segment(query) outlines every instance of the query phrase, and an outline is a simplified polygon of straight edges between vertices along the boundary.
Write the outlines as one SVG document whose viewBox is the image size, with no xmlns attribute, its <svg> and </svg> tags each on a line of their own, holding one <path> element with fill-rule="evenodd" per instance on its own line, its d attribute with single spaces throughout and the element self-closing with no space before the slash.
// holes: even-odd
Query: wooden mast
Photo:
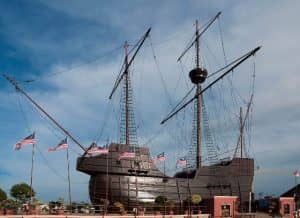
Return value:
<svg viewBox="0 0 300 218">
<path fill-rule="evenodd" d="M 125 77 L 125 142 L 127 146 L 130 144 L 129 139 L 129 74 L 128 57 L 128 44 L 126 40 L 124 47 L 125 49 L 125 73 L 124 71 Z"/>
<path fill-rule="evenodd" d="M 196 95 L 197 95 L 196 102 L 196 145 L 196 165 L 197 169 L 201 167 L 201 95 L 199 94 L 201 91 L 201 87 L 200 83 L 197 84 Z M 199 40 L 199 24 L 197 19 L 196 22 L 196 39 L 195 43 L 196 51 L 196 68 L 198 68 L 200 67 L 200 63 Z"/>
</svg>

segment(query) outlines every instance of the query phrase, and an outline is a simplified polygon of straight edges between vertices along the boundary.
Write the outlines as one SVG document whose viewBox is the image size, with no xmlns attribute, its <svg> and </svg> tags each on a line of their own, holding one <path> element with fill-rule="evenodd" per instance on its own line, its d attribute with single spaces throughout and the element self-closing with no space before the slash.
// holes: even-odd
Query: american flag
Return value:
<svg viewBox="0 0 300 218">
<path fill-rule="evenodd" d="M 86 152 L 89 154 L 107 154 L 109 153 L 109 149 L 101 147 L 92 147 Z"/>
<path fill-rule="evenodd" d="M 181 158 L 177 161 L 176 166 L 177 168 L 183 166 L 185 166 L 187 164 L 187 160 L 185 158 Z"/>
<path fill-rule="evenodd" d="M 55 151 L 59 149 L 63 149 L 68 148 L 67 139 L 66 137 L 65 139 L 64 139 L 57 145 L 53 148 L 49 148 L 48 151 L 48 152 L 52 152 Z"/>
<path fill-rule="evenodd" d="M 24 145 L 35 144 L 36 140 L 35 142 L 35 133 L 32 133 L 32 134 L 23 139 L 17 143 L 15 144 L 14 149 L 16 150 L 20 150 L 23 144 Z"/>
<path fill-rule="evenodd" d="M 165 159 L 164 151 L 163 153 L 158 154 L 156 157 L 152 158 L 152 161 L 155 163 L 161 161 L 165 161 L 166 157 Z"/>
<path fill-rule="evenodd" d="M 121 152 L 119 155 L 119 160 L 125 158 L 135 158 L 135 152 L 129 151 L 125 151 L 127 152 Z"/>
<path fill-rule="evenodd" d="M 299 173 L 298 170 L 295 170 L 293 173 L 293 174 L 295 177 L 299 177 Z"/>
</svg>

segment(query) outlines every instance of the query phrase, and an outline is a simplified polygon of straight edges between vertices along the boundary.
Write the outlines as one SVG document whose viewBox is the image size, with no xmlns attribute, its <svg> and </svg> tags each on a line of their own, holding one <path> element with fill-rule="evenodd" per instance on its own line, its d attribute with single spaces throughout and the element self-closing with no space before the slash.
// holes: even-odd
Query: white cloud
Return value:
<svg viewBox="0 0 300 218">
<path fill-rule="evenodd" d="M 296 94 L 300 81 L 297 70 L 299 66 L 298 55 L 299 47 L 298 40 L 300 31 L 297 27 L 299 3 L 272 2 L 261 4 L 254 2 L 245 2 L 230 6 L 209 4 L 208 9 L 213 12 L 218 8 L 224 8 L 222 24 L 225 44 L 229 59 L 236 57 L 249 49 L 261 44 L 263 48 L 257 55 L 256 61 L 257 72 L 255 96 L 255 121 L 253 138 L 254 152 L 259 164 L 263 167 L 266 173 L 257 176 L 257 192 L 266 189 L 271 192 L 267 184 L 269 180 L 276 179 L 282 175 L 266 174 L 280 164 L 292 173 L 293 169 L 299 165 L 297 159 L 291 157 L 291 153 L 297 154 L 297 148 L 299 125 L 299 95 Z M 47 77 L 41 82 L 46 88 L 38 88 L 32 91 L 28 88 L 30 94 L 48 110 L 57 120 L 86 145 L 91 142 L 106 119 L 107 113 L 108 96 L 119 69 L 121 54 L 116 54 L 111 59 L 93 63 L 55 77 Z M 134 40 L 153 21 L 152 37 L 160 67 L 174 105 L 183 96 L 187 89 L 185 83 L 187 72 L 183 80 L 176 59 L 193 33 L 193 21 L 199 14 L 194 11 L 203 9 L 203 5 L 191 3 L 195 7 L 189 16 L 180 12 L 180 18 L 175 18 L 176 13 L 180 10 L 182 4 L 173 4 L 172 7 L 162 4 L 159 8 L 155 8 L 158 15 L 153 15 L 151 11 L 135 10 L 133 14 L 129 13 L 116 13 L 126 9 L 122 8 L 108 15 L 107 9 L 101 9 L 106 16 L 107 25 L 118 26 L 120 32 Z M 163 89 L 161 80 L 154 63 L 148 41 L 133 66 L 133 78 L 137 122 L 140 127 L 138 130 L 140 141 L 145 142 L 160 129 L 159 123 L 164 115 L 171 109 Z M 171 122 L 151 144 L 152 155 L 162 150 L 168 151 L 170 156 L 182 154 L 183 144 L 189 143 L 189 137 L 185 134 L 175 137 L 172 128 L 176 128 L 180 120 Z M 66 195 L 63 182 L 53 175 L 40 158 L 36 173 L 39 177 L 35 182 L 42 198 L 56 198 L 45 189 L 57 190 L 58 195 Z M 13 173 L 5 183 L 7 186 L 17 180 L 26 180 L 28 173 L 30 154 L 29 150 L 17 154 L 10 152 L 12 159 L 1 160 L 8 171 Z M 59 4 L 50 2 L 45 2 L 51 7 L 73 16 L 95 21 L 100 20 L 97 7 L 90 11 L 90 5 L 86 5 L 87 9 L 81 9 L 81 4 L 72 6 Z M 37 129 L 44 150 L 58 140 L 45 124 L 37 120 L 38 116 L 30 112 L 34 119 L 33 129 Z M 105 142 L 107 136 L 114 141 L 118 140 L 117 119 L 116 113 L 111 113 L 107 127 L 101 140 Z M 59 154 L 45 157 L 51 162 L 51 166 L 64 175 L 65 159 Z M 55 72 L 67 70 L 78 64 L 77 60 L 70 64 L 61 63 L 52 65 L 52 69 L 47 69 L 45 75 Z M 222 57 L 220 51 L 215 49 L 218 38 L 216 29 L 205 37 L 205 42 L 216 51 L 220 53 L 218 58 Z M 74 171 L 76 154 L 72 158 L 73 171 L 71 176 L 75 180 L 86 182 L 88 177 Z M 87 184 L 78 184 L 76 188 L 77 192 L 75 199 L 79 199 L 83 196 L 87 196 Z M 284 191 L 287 187 L 289 178 L 285 178 L 276 188 L 276 194 Z M 118 102 L 117 95 L 108 109 L 118 111 Z M 5 109 L 8 105 L 15 106 L 6 99 Z M 192 61 L 187 61 L 187 67 L 191 67 Z M 45 177 L 50 183 L 42 183 Z M 175 85 L 181 76 L 179 86 Z M 242 74 L 238 79 L 243 80 Z M 243 70 L 250 66 L 246 65 Z M 206 16 L 202 18 L 207 20 Z"/>
</svg>

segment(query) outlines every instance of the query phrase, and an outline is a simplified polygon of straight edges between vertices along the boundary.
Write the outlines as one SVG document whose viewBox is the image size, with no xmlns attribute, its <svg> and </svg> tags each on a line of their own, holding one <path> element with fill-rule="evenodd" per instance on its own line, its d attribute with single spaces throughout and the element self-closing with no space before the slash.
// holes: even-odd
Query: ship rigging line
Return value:
<svg viewBox="0 0 300 218">
<path fill-rule="evenodd" d="M 214 22 L 221 14 L 221 12 L 218 12 L 215 17 L 212 18 L 209 22 L 204 28 L 193 41 L 182 53 L 177 60 L 178 61 L 182 60 L 181 59 L 186 53 L 196 42 L 206 31 Z"/>
<path fill-rule="evenodd" d="M 58 135 L 55 131 L 59 132 L 59 130 L 53 123 L 49 122 L 49 121 L 37 108 L 33 107 L 29 107 L 32 111 L 34 113 L 38 113 L 40 117 L 41 121 L 46 122 L 44 123 L 48 123 L 48 126 L 46 125 L 49 130 L 50 131 L 51 131 L 53 135 L 55 135 L 58 140 L 61 140 L 61 138 L 64 137 L 66 137 L 66 135 L 62 134 L 62 137 L 60 136 L 58 136 Z M 79 156 L 82 155 L 80 154 L 75 150 L 71 147 L 69 147 L 72 152 Z"/>
<path fill-rule="evenodd" d="M 7 75 L 5 74 L 3 74 L 3 77 L 15 87 L 16 91 L 20 92 L 22 94 L 37 108 L 45 115 L 62 131 L 76 144 L 86 153 L 87 151 L 87 149 L 78 142 L 69 132 L 65 129 L 53 118 L 38 104 L 23 90 L 20 87 L 15 80 L 14 80 Z"/>
<path fill-rule="evenodd" d="M 238 62 L 242 59 L 244 59 L 247 55 L 248 57 L 249 53 L 246 54 L 234 60 L 225 66 L 216 71 L 208 76 L 207 78 L 209 78 L 224 70 L 225 69 L 226 69 L 234 64 Z M 169 114 L 173 113 L 184 101 L 193 90 L 194 90 L 195 86 L 193 86 L 183 98 L 174 108 Z M 231 71 L 234 69 L 230 70 Z"/>
<path fill-rule="evenodd" d="M 163 124 L 170 119 L 176 114 L 184 108 L 189 104 L 194 101 L 197 97 L 203 93 L 208 89 L 211 87 L 225 76 L 232 71 L 241 64 L 245 61 L 250 57 L 254 55 L 261 47 L 262 46 L 259 46 L 249 52 L 241 57 L 242 58 L 237 58 L 240 60 L 228 70 L 226 71 L 220 76 L 208 85 L 200 92 L 198 93 L 192 98 L 175 111 L 173 109 L 174 112 L 168 114 L 168 115 L 165 119 L 161 121 L 161 124 Z M 218 72 L 220 71 L 219 69 Z M 229 65 L 230 67 L 230 64 Z"/>
<path fill-rule="evenodd" d="M 131 65 L 136 56 L 143 44 L 147 37 L 148 37 L 151 30 L 151 28 L 149 28 L 145 34 L 144 34 L 139 42 L 137 47 L 135 51 L 125 68 L 122 74 L 118 76 L 116 81 L 115 82 L 112 90 L 110 94 L 109 99 L 111 99 L 114 93 L 118 87 L 125 74 L 128 70 L 128 69 Z"/>
<path fill-rule="evenodd" d="M 21 81 L 18 82 L 23 83 L 30 83 L 38 81 L 42 79 L 43 78 L 47 77 L 51 77 L 59 75 L 64 73 L 73 71 L 77 69 L 92 63 L 96 62 L 109 55 L 113 53 L 123 47 L 121 46 L 123 45 L 116 47 L 110 50 L 105 52 L 98 56 L 90 59 L 83 63 L 80 63 L 66 70 L 63 70 L 51 73 L 51 74 L 44 75 L 44 74 L 38 76 L 37 75 L 35 79 L 29 79 Z"/>
<path fill-rule="evenodd" d="M 48 161 L 42 153 L 39 148 L 39 146 L 35 146 L 35 147 L 40 154 L 43 160 L 46 165 L 56 176 L 60 178 L 64 181 L 67 181 L 65 177 L 64 177 L 59 173 L 50 165 Z M 23 108 L 20 100 L 20 96 L 18 96 L 18 105 L 20 110 L 25 123 L 29 132 L 32 132 L 32 130 L 29 124 L 28 119 L 25 112 Z"/>
<path fill-rule="evenodd" d="M 46 158 L 38 147 L 39 146 L 36 146 L 37 150 L 42 158 L 47 167 L 51 170 L 54 174 L 65 182 L 68 182 L 68 180 L 52 167 L 51 166 Z"/>
<path fill-rule="evenodd" d="M 227 64 L 227 59 L 225 51 L 223 36 L 223 31 L 222 31 L 220 18 L 218 16 L 218 25 L 220 38 L 222 50 L 224 58 L 225 64 Z"/>
<path fill-rule="evenodd" d="M 170 96 L 171 96 L 169 92 L 168 91 L 167 86 L 166 84 L 160 68 L 159 65 L 154 49 L 153 43 L 152 42 L 151 35 L 149 35 L 149 38 L 151 49 L 153 56 L 154 61 L 158 72 L 161 80 L 162 82 L 163 88 L 167 97 L 167 98 L 169 102 L 169 104 L 172 108 L 172 100 Z"/>
<path fill-rule="evenodd" d="M 174 108 L 170 113 L 173 113 L 185 100 L 196 87 L 196 85 L 193 85 L 193 86 L 182 99 Z"/>
</svg>

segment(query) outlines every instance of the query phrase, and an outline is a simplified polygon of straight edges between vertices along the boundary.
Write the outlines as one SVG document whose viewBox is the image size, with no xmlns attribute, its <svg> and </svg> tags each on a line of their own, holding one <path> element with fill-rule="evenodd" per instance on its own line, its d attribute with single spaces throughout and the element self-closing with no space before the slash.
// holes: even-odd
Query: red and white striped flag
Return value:
<svg viewBox="0 0 300 218">
<path fill-rule="evenodd" d="M 92 147 L 86 152 L 89 154 L 107 154 L 109 153 L 109 149 L 100 147 Z"/>
<path fill-rule="evenodd" d="M 299 173 L 298 170 L 295 170 L 293 173 L 293 174 L 295 177 L 299 177 Z"/>
<path fill-rule="evenodd" d="M 129 158 L 135 158 L 135 152 L 127 151 L 125 152 L 121 152 L 119 155 L 119 161 L 120 159 Z"/>
<path fill-rule="evenodd" d="M 178 168 L 179 167 L 185 166 L 187 164 L 187 160 L 184 158 L 180 158 L 176 163 L 176 167 Z"/>
<path fill-rule="evenodd" d="M 48 151 L 48 152 L 52 152 L 57 150 L 62 149 L 68 148 L 67 139 L 66 137 L 64 140 L 63 140 L 57 145 L 53 148 L 49 148 Z"/>
<path fill-rule="evenodd" d="M 35 133 L 32 133 L 32 134 L 21 140 L 15 144 L 14 149 L 16 150 L 20 150 L 23 144 L 24 145 L 30 145 L 35 144 L 36 140 L 35 142 Z"/>
<path fill-rule="evenodd" d="M 166 157 L 165 159 L 164 151 L 163 153 L 158 154 L 156 157 L 152 158 L 152 162 L 155 163 L 161 161 L 165 161 Z"/>
</svg>

